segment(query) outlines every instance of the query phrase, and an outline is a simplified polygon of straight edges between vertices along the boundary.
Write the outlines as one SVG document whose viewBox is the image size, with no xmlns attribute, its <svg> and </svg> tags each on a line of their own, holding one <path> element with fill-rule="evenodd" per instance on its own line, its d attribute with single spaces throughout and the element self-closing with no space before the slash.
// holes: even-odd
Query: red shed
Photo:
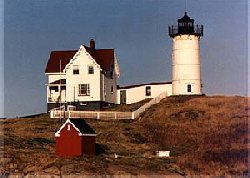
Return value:
<svg viewBox="0 0 250 178">
<path fill-rule="evenodd" d="M 61 127 L 55 134 L 56 140 L 56 154 L 60 156 L 81 156 L 85 154 L 86 155 L 95 155 L 95 139 L 96 135 L 93 129 L 82 119 L 67 119 L 66 121 Z"/>
</svg>

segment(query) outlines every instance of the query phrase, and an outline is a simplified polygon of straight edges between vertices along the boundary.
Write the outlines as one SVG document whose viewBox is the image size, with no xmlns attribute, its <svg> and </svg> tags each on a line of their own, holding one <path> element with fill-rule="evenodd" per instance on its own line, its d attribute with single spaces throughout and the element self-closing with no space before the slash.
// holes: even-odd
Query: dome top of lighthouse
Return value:
<svg viewBox="0 0 250 178">
<path fill-rule="evenodd" d="M 187 12 L 185 12 L 185 15 L 180 19 L 178 19 L 178 22 L 190 22 L 188 21 L 192 22 L 194 21 L 194 20 L 190 18 L 187 14 Z"/>
</svg>

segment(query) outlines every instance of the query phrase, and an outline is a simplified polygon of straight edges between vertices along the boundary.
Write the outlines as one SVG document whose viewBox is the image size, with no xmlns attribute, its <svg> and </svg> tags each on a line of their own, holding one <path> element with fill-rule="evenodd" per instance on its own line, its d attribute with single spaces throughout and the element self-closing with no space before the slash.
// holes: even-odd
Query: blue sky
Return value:
<svg viewBox="0 0 250 178">
<path fill-rule="evenodd" d="M 12 0 L 4 2 L 4 18 L 0 19 L 4 22 L 4 109 L 5 117 L 14 117 L 38 113 L 46 111 L 46 78 L 44 71 L 51 50 L 61 50 L 78 49 L 81 44 L 88 45 L 91 38 L 95 39 L 97 48 L 115 48 L 121 70 L 120 85 L 125 85 L 156 81 L 171 81 L 171 57 L 172 42 L 167 30 L 168 25 L 176 24 L 178 19 L 184 15 L 185 7 L 185 0 L 64 0 Z M 189 16 L 194 19 L 196 24 L 203 24 L 205 28 L 204 37 L 200 40 L 202 80 L 204 87 L 203 92 L 209 95 L 247 95 L 247 66 L 248 59 L 247 46 L 248 40 L 247 36 L 248 30 L 248 0 L 187 0 L 187 11 Z M 1 0 L 1 9 L 3 4 Z"/>
</svg>

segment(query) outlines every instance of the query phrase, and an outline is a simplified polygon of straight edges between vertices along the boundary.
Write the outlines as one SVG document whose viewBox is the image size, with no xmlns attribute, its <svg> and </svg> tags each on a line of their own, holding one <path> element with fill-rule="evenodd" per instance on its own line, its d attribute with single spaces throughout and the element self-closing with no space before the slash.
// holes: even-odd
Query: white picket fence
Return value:
<svg viewBox="0 0 250 178">
<path fill-rule="evenodd" d="M 77 111 L 71 110 L 65 111 L 65 107 L 57 108 L 50 111 L 50 117 L 53 118 L 82 118 L 101 119 L 111 120 L 114 119 L 134 119 L 138 117 L 150 107 L 155 104 L 159 103 L 162 99 L 168 96 L 166 91 L 165 93 L 162 93 L 157 97 L 151 100 L 147 103 L 145 104 L 135 111 L 131 112 L 124 112 L 104 111 Z"/>
<path fill-rule="evenodd" d="M 50 117 L 53 118 L 82 118 L 99 119 L 108 119 L 106 120 L 115 119 L 132 119 L 132 112 L 116 112 L 92 111 L 65 111 L 55 110 L 51 110 L 50 113 Z"/>
</svg>

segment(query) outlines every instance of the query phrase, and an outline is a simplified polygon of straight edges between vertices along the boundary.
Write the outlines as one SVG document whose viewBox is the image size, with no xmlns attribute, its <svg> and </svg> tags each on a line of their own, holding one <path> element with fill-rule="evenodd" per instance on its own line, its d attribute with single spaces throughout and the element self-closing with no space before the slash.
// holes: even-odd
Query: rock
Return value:
<svg viewBox="0 0 250 178">
<path fill-rule="evenodd" d="M 17 164 L 13 163 L 10 163 L 9 166 L 10 169 L 14 169 L 17 168 Z"/>
<path fill-rule="evenodd" d="M 23 170 L 23 171 L 27 173 L 34 172 L 38 171 L 37 170 L 37 166 L 29 165 Z"/>
<path fill-rule="evenodd" d="M 58 175 L 60 175 L 60 170 L 55 166 L 53 166 L 44 170 L 43 171 L 47 173 Z"/>
</svg>

